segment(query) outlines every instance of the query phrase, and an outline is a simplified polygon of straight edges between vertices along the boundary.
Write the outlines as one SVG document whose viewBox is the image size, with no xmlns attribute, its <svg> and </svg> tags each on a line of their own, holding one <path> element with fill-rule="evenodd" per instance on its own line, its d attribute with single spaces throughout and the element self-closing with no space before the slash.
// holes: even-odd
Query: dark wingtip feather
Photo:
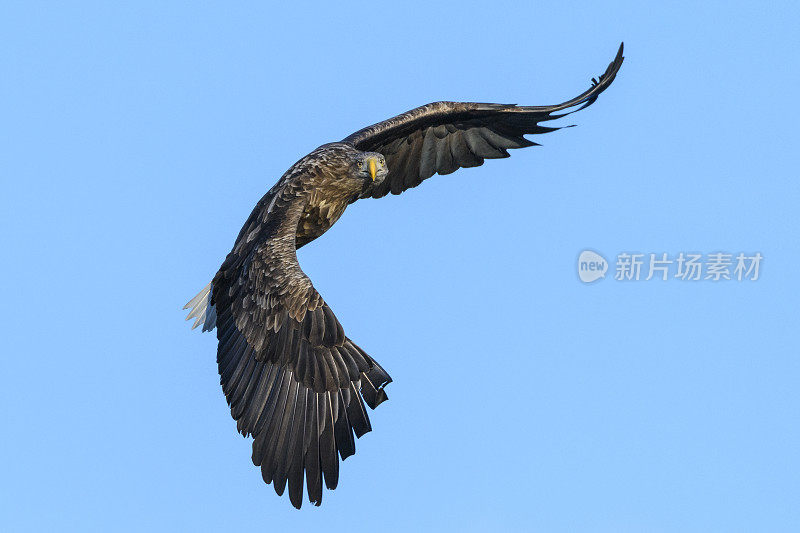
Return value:
<svg viewBox="0 0 800 533">
<path fill-rule="evenodd" d="M 592 78 L 592 88 L 585 94 L 585 101 L 579 109 L 585 108 L 593 103 L 598 97 L 613 81 L 619 71 L 624 60 L 623 52 L 624 48 L 624 42 L 622 42 L 619 47 L 616 55 L 614 59 L 608 66 L 606 70 L 598 79 Z M 581 102 L 577 102 L 572 105 L 576 105 Z"/>
<path fill-rule="evenodd" d="M 550 120 L 560 118 L 585 108 L 592 104 L 598 99 L 599 95 L 603 92 L 611 85 L 620 69 L 624 59 L 623 52 L 625 43 L 621 43 L 616 55 L 603 74 L 598 78 L 592 78 L 592 86 L 577 97 L 557 105 L 549 106 L 523 106 L 515 108 L 513 111 L 525 113 L 541 113 L 545 115 L 541 120 Z M 580 106 L 575 109 L 559 114 L 556 113 L 576 106 Z"/>
<path fill-rule="evenodd" d="M 370 408 L 374 409 L 389 398 L 385 392 L 384 387 L 393 381 L 388 373 L 375 361 L 371 358 L 369 358 L 372 368 L 368 371 L 362 374 L 361 387 L 361 391 L 364 398 Z"/>
</svg>

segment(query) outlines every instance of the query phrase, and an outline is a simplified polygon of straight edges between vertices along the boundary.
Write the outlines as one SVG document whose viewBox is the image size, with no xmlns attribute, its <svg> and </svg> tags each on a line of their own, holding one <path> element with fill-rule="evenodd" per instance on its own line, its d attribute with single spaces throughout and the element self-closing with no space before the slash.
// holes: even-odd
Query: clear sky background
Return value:
<svg viewBox="0 0 800 533">
<path fill-rule="evenodd" d="M 350 531 L 459 530 L 610 531 L 800 531 L 800 351 L 798 347 L 798 110 L 800 14 L 796 3 L 493 2 L 289 3 L 282 7 L 260 3 L 102 2 L 46 3 L 4 1 L 0 18 L 0 130 L 2 329 L 0 524 L 6 531 Z M 218 383 L 215 336 L 190 331 L 180 307 L 211 279 L 255 203 L 292 163 L 317 146 L 423 103 L 445 99 L 542 105 L 560 102 L 583 91 L 606 67 L 623 39 L 627 58 L 616 81 L 596 104 L 565 121 L 579 126 L 538 137 L 544 147 L 515 151 L 510 159 L 431 179 L 401 196 L 355 203 L 329 233 L 300 252 L 300 262 L 352 337 L 390 371 L 389 401 L 371 413 L 374 431 L 357 442 L 358 453 L 343 463 L 339 489 L 325 493 L 322 507 L 297 510 L 265 484 L 250 460 L 250 442 L 237 434 Z M 586 286 L 576 276 L 576 257 L 588 247 L 612 260 L 618 252 L 762 252 L 761 278 L 756 282 L 618 282 L 611 277 Z"/>
</svg>

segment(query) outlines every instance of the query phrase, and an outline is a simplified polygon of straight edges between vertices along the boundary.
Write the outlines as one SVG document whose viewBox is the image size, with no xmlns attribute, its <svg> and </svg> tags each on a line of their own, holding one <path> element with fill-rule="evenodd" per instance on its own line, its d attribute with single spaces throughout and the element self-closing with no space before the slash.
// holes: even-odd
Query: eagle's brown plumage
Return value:
<svg viewBox="0 0 800 533">
<path fill-rule="evenodd" d="M 437 173 L 446 175 L 460 168 L 482 165 L 485 159 L 508 157 L 507 149 L 535 145 L 523 135 L 549 132 L 557 128 L 539 125 L 591 105 L 612 82 L 623 61 L 622 46 L 604 74 L 584 94 L 557 106 L 533 107 L 480 103 L 439 102 L 426 105 L 353 133 L 341 142 L 324 145 L 294 164 L 259 202 L 244 225 L 232 249 L 209 286 L 186 305 L 204 330 L 217 329 L 218 363 L 222 386 L 240 433 L 254 436 L 252 461 L 261 468 L 263 478 L 281 495 L 288 484 L 290 500 L 295 507 L 301 507 L 304 477 L 310 501 L 318 505 L 322 497 L 322 483 L 334 490 L 338 481 L 338 461 L 355 453 L 354 435 L 359 437 L 371 429 L 364 402 L 373 409 L 387 398 L 383 388 L 392 380 L 384 369 L 347 337 L 337 318 L 299 266 L 295 250 L 319 237 L 339 219 L 348 204 L 362 198 L 399 194 Z"/>
</svg>

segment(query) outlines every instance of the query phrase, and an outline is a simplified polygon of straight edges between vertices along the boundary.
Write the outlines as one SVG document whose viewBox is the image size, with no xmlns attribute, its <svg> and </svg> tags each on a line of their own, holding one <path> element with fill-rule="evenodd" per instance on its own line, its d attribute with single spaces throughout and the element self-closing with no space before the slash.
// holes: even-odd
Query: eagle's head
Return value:
<svg viewBox="0 0 800 533">
<path fill-rule="evenodd" d="M 359 152 L 355 158 L 355 169 L 354 167 L 355 176 L 359 179 L 364 180 L 365 188 L 371 188 L 378 185 L 383 182 L 388 173 L 388 168 L 384 157 L 382 154 L 374 152 Z"/>
</svg>

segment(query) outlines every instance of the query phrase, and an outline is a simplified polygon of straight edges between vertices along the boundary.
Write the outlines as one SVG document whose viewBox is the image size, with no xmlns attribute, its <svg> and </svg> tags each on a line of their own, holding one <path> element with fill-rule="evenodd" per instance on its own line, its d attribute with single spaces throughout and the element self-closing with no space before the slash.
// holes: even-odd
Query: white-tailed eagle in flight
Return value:
<svg viewBox="0 0 800 533">
<path fill-rule="evenodd" d="M 389 374 L 346 334 L 334 313 L 299 266 L 296 250 L 324 234 L 355 200 L 402 193 L 434 175 L 482 165 L 484 160 L 509 157 L 508 150 L 536 145 L 524 135 L 546 133 L 559 128 L 541 125 L 591 105 L 614 79 L 623 61 L 622 44 L 614 60 L 586 92 L 561 104 L 550 106 L 523 106 L 487 103 L 438 102 L 425 105 L 358 131 L 342 140 L 321 146 L 294 164 L 256 205 L 239 234 L 232 249 L 211 282 L 186 306 L 204 331 L 216 329 L 218 341 L 217 361 L 223 390 L 240 433 L 254 436 L 252 460 L 280 496 L 288 485 L 290 501 L 298 509 L 302 504 L 304 479 L 310 501 L 319 506 L 324 486 L 337 487 L 340 461 L 355 453 L 355 439 L 372 429 L 364 403 L 373 409 L 387 398 L 384 388 L 391 380 Z"/>
</svg>

